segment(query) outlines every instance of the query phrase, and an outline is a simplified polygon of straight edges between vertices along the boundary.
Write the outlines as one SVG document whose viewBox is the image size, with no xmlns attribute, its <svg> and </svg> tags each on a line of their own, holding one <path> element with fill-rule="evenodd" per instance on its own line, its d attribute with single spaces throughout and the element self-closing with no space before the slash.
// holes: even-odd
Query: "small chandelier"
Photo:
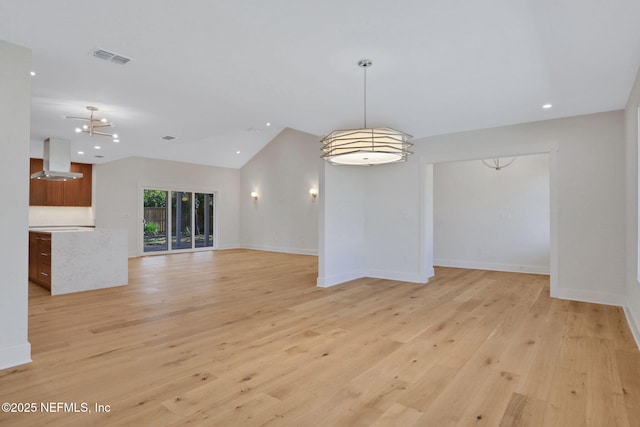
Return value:
<svg viewBox="0 0 640 427">
<path fill-rule="evenodd" d="M 413 136 L 391 128 L 367 128 L 366 121 L 366 69 L 372 65 L 371 60 L 363 59 L 357 63 L 364 71 L 364 127 L 359 129 L 335 130 L 321 139 L 323 155 L 321 157 L 331 164 L 344 165 L 361 165 L 365 166 L 406 161 L 408 155 L 412 154 L 408 149 L 412 144 L 407 141 Z"/>
<path fill-rule="evenodd" d="M 91 112 L 89 118 L 81 117 L 65 116 L 69 119 L 80 120 L 88 123 L 84 125 L 75 129 L 78 134 L 82 132 L 87 133 L 91 136 L 98 135 L 111 137 L 117 140 L 118 135 L 104 132 L 97 129 L 100 129 L 113 126 L 114 125 L 105 118 L 94 118 L 94 112 L 98 112 L 98 108 L 93 106 L 89 106 L 85 107 Z"/>
<path fill-rule="evenodd" d="M 498 171 L 509 166 L 515 161 L 516 157 L 511 158 L 503 158 L 483 159 L 481 160 L 484 165 L 490 168 L 494 169 Z"/>
</svg>

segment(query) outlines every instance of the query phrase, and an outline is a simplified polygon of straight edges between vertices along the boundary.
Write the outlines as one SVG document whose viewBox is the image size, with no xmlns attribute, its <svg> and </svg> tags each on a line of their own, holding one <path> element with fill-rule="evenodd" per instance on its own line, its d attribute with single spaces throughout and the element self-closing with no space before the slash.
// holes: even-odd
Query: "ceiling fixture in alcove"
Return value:
<svg viewBox="0 0 640 427">
<path fill-rule="evenodd" d="M 490 168 L 494 169 L 498 171 L 507 167 L 515 161 L 516 157 L 512 157 L 510 158 L 501 158 L 483 159 L 481 160 L 484 165 Z"/>
<path fill-rule="evenodd" d="M 331 164 L 344 165 L 356 165 L 365 166 L 406 161 L 408 155 L 412 153 L 407 149 L 414 144 L 407 142 L 412 136 L 403 132 L 387 127 L 379 128 L 367 128 L 366 111 L 366 69 L 372 65 L 372 60 L 362 59 L 357 63 L 364 71 L 364 127 L 358 129 L 336 130 L 321 139 L 323 155 L 321 157 Z"/>
</svg>

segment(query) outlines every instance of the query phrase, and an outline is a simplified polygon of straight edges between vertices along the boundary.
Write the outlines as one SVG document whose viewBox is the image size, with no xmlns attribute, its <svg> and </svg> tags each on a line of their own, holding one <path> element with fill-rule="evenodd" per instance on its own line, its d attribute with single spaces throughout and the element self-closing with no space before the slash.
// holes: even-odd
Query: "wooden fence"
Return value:
<svg viewBox="0 0 640 427">
<path fill-rule="evenodd" d="M 144 219 L 147 224 L 152 222 L 157 224 L 157 234 L 165 234 L 166 228 L 166 223 L 167 209 L 162 207 L 144 207 Z"/>
</svg>

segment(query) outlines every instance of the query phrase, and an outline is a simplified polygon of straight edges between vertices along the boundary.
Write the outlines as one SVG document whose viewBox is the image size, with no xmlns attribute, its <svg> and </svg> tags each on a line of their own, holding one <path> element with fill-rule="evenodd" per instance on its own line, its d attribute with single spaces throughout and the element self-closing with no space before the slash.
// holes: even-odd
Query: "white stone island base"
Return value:
<svg viewBox="0 0 640 427">
<path fill-rule="evenodd" d="M 52 232 L 51 247 L 51 294 L 56 295 L 119 286 L 128 284 L 127 230 L 98 229 L 90 231 L 68 231 Z"/>
</svg>

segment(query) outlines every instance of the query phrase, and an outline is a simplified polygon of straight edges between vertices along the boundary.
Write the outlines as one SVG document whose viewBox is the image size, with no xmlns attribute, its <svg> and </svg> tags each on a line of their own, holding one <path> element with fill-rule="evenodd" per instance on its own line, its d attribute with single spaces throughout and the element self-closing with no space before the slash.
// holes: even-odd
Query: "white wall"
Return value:
<svg viewBox="0 0 640 427">
<path fill-rule="evenodd" d="M 320 235 L 317 285 L 323 287 L 330 286 L 365 276 L 365 192 L 366 188 L 365 174 L 366 170 L 360 167 L 333 166 L 326 163 L 322 166 L 320 191 L 322 196 L 320 203 L 321 214 L 319 224 L 319 231 Z"/>
<path fill-rule="evenodd" d="M 318 219 L 319 201 L 312 198 L 309 192 L 310 188 L 319 189 L 319 170 L 321 165 L 319 137 L 292 129 L 285 129 L 240 169 L 240 242 L 243 247 L 262 250 L 307 254 L 318 254 Z M 254 191 L 258 193 L 258 198 L 255 202 L 249 195 Z M 320 191 L 319 198 L 324 197 Z"/>
<path fill-rule="evenodd" d="M 321 241 L 320 248 L 318 286 L 330 286 L 361 277 L 369 277 L 425 283 L 433 273 L 431 239 L 427 237 L 426 223 L 430 221 L 432 204 L 429 193 L 431 188 L 432 170 L 430 166 L 422 164 L 418 157 L 410 157 L 406 163 L 384 165 L 369 167 L 324 165 L 323 185 L 325 196 L 320 224 Z"/>
<path fill-rule="evenodd" d="M 639 72 L 629 98 L 625 112 L 625 141 L 626 175 L 626 228 L 626 300 L 625 311 L 636 341 L 640 347 L 640 284 L 637 279 L 638 275 L 638 154 L 638 108 L 640 104 L 640 72 Z"/>
<path fill-rule="evenodd" d="M 0 122 L 0 181 L 2 185 L 3 206 L 0 210 L 0 234 L 4 240 L 0 248 L 0 268 L 2 275 L 0 286 L 0 369 L 30 362 L 31 352 L 28 340 L 28 230 L 30 106 L 30 86 L 31 50 L 0 41 Z"/>
<path fill-rule="evenodd" d="M 426 266 L 427 272 L 423 271 L 421 264 L 424 260 L 424 236 L 421 229 L 421 217 L 425 214 L 423 206 L 426 182 L 420 178 L 420 160 L 415 157 L 410 157 L 406 163 L 383 165 L 364 168 L 365 180 L 365 276 L 423 283 L 432 275 L 432 265 Z"/>
<path fill-rule="evenodd" d="M 623 305 L 625 290 L 624 258 L 625 238 L 624 214 L 625 198 L 625 165 L 623 111 L 609 112 L 431 137 L 416 142 L 413 150 L 429 163 L 550 152 L 551 206 L 551 252 L 552 296 L 576 300 Z"/>
<path fill-rule="evenodd" d="M 185 191 L 215 192 L 217 197 L 218 233 L 218 249 L 239 247 L 239 211 L 240 179 L 238 170 L 154 159 L 133 157 L 93 166 L 96 177 L 95 200 L 96 227 L 123 229 L 128 230 L 128 248 L 130 257 L 142 255 L 141 239 L 142 227 L 142 188 L 152 188 Z"/>
<path fill-rule="evenodd" d="M 434 265 L 443 266 L 546 274 L 550 272 L 549 258 L 550 254 L 550 209 L 549 154 L 518 156 L 511 165 L 499 171 L 488 167 L 479 160 L 441 163 L 434 166 Z"/>
</svg>

